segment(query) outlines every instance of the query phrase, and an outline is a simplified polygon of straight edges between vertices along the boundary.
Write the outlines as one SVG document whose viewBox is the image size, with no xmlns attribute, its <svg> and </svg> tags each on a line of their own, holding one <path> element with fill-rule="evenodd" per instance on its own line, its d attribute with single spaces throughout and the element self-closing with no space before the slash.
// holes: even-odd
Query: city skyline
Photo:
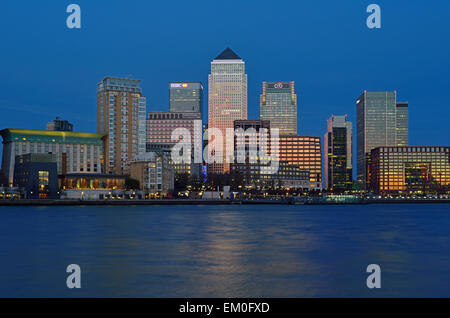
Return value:
<svg viewBox="0 0 450 318">
<path fill-rule="evenodd" d="M 240 314 L 286 316 L 283 312 L 305 311 L 302 303 L 321 299 L 327 302 L 378 299 L 392 303 L 391 299 L 450 298 L 449 246 L 450 240 L 450 137 L 448 123 L 450 116 L 450 45 L 445 34 L 450 28 L 450 1 L 305 1 L 212 1 L 78 0 L 74 2 L 4 0 L 1 5 L 0 96 L 0 231 L 1 235 L 0 296 L 17 308 L 16 298 L 52 306 L 52 299 L 111 299 L 115 304 L 124 299 L 145 299 L 151 312 L 162 310 L 170 315 L 219 317 Z"/>
<path fill-rule="evenodd" d="M 431 139 L 437 144 L 448 144 L 448 138 L 445 134 L 446 119 L 450 116 L 448 81 L 443 75 L 450 71 L 446 58 L 450 53 L 450 47 L 442 41 L 435 29 L 448 29 L 450 21 L 442 18 L 450 3 L 439 3 L 433 8 L 422 5 L 413 6 L 404 13 L 403 2 L 379 1 L 383 11 L 383 27 L 379 30 L 370 30 L 365 26 L 366 5 L 344 4 L 327 1 L 316 3 L 293 3 L 290 11 L 277 7 L 271 14 L 271 20 L 256 18 L 269 12 L 265 5 L 256 7 L 250 3 L 241 4 L 243 10 L 236 13 L 236 22 L 221 26 L 204 13 L 216 4 L 199 3 L 193 9 L 186 3 L 180 2 L 175 5 L 142 3 L 137 7 L 119 8 L 117 4 L 103 5 L 87 1 L 78 2 L 86 15 L 81 30 L 67 30 L 60 6 L 54 3 L 30 3 L 27 12 L 40 11 L 39 15 L 24 14 L 14 2 L 6 1 L 3 10 L 8 13 L 2 20 L 5 45 L 18 50 L 3 50 L 0 54 L 4 62 L 2 68 L 0 109 L 4 115 L 0 120 L 0 127 L 25 127 L 45 129 L 39 122 L 47 122 L 58 116 L 70 120 L 78 131 L 95 131 L 95 92 L 92 86 L 106 76 L 130 76 L 141 80 L 143 90 L 148 98 L 147 111 L 165 111 L 168 106 L 168 81 L 202 81 L 207 95 L 207 78 L 210 59 L 227 46 L 236 50 L 246 61 L 248 80 L 248 118 L 257 118 L 261 83 L 265 81 L 292 80 L 296 82 L 296 92 L 301 98 L 298 116 L 301 135 L 323 135 L 324 121 L 331 115 L 347 114 L 350 120 L 355 120 L 354 100 L 364 90 L 399 91 L 399 100 L 409 100 L 411 107 L 410 127 L 430 127 L 426 129 L 411 130 L 410 145 L 428 144 Z M 112 34 L 138 39 L 132 48 L 112 45 Z M 224 16 L 234 8 L 232 0 L 220 8 Z M 152 36 L 144 39 L 136 37 L 140 32 L 126 32 L 138 28 Z M 184 34 L 195 31 L 199 34 L 195 43 Z M 33 48 L 33 61 L 24 57 L 29 47 Z M 285 25 L 284 32 L 278 33 L 275 28 L 282 20 Z M 174 15 L 157 15 L 170 7 Z M 111 22 L 120 18 L 126 29 Z M 245 15 L 250 10 L 256 10 L 262 15 Z M 105 26 L 112 31 L 105 36 L 102 31 Z M 174 40 L 172 34 L 183 34 Z M 203 19 L 191 19 L 192 14 Z M 102 51 L 87 49 L 102 47 Z M 13 116 L 18 110 L 22 117 Z M 272 45 L 266 46 L 268 36 Z M 201 25 L 212 25 L 207 30 Z M 179 31 L 179 25 L 184 25 L 183 31 Z M 152 18 L 142 19 L 149 14 Z"/>
<path fill-rule="evenodd" d="M 131 117 L 136 116 L 132 121 L 141 122 L 141 117 L 145 119 L 144 130 L 148 130 L 148 119 L 151 118 L 151 114 L 163 113 L 170 114 L 176 114 L 172 111 L 166 112 L 147 112 L 146 102 L 146 98 L 140 85 L 140 79 L 113 77 L 106 76 L 98 85 L 97 95 L 98 99 L 98 111 L 97 115 L 98 119 L 98 124 L 97 131 L 108 136 L 107 130 L 111 130 L 111 128 L 102 128 L 102 118 L 106 123 L 106 119 L 103 119 L 105 111 L 102 105 L 105 104 L 109 104 L 109 109 L 113 104 L 116 112 L 122 109 L 122 116 L 123 114 L 123 108 L 126 108 L 125 116 L 127 120 L 126 125 Z M 393 113 L 391 117 L 391 127 L 389 135 L 396 142 L 390 143 L 386 142 L 378 143 L 378 146 L 408 146 L 409 132 L 408 120 L 409 118 L 409 102 L 397 102 L 397 91 L 390 92 L 380 91 L 365 91 L 356 101 L 357 108 L 363 103 L 360 103 L 362 96 L 369 94 L 374 95 L 374 96 L 391 94 L 393 98 L 386 98 L 386 103 L 392 104 L 392 109 Z M 131 130 L 129 136 L 130 138 L 126 140 L 127 148 L 124 152 L 132 158 L 122 158 L 123 149 L 116 153 L 115 157 L 121 161 L 123 161 L 122 168 L 111 168 L 111 158 L 107 154 L 111 147 L 108 143 L 111 137 L 106 137 L 105 150 L 105 170 L 116 173 L 127 173 L 124 169 L 126 162 L 134 160 L 140 151 L 137 146 L 140 148 L 140 139 L 147 140 L 147 149 L 148 147 L 148 131 L 143 138 L 141 129 L 137 126 Z M 245 62 L 230 49 L 226 48 L 219 56 L 212 60 L 212 64 L 216 67 L 230 67 L 229 65 L 237 62 L 237 66 L 240 67 L 239 64 L 244 65 L 243 71 L 244 77 L 244 82 L 243 89 L 245 90 L 247 83 L 247 74 L 245 74 Z M 294 82 L 267 82 L 262 82 L 263 89 L 263 93 L 260 97 L 262 102 L 263 95 L 264 97 L 265 88 L 268 84 L 283 85 L 288 85 L 292 95 L 296 104 L 297 98 L 294 89 Z M 201 82 L 185 82 L 169 82 L 169 87 L 171 90 L 174 83 L 182 84 L 180 83 L 198 84 L 201 92 L 203 87 Z M 357 181 L 357 173 L 362 169 L 353 169 L 353 179 Z M 199 95 L 195 102 L 201 108 L 201 101 L 204 97 Z M 112 130 L 112 135 L 116 138 L 119 131 L 113 127 Z M 208 117 L 214 118 L 210 112 L 209 107 L 209 99 L 208 102 L 208 106 L 205 112 L 208 113 Z M 353 156 L 357 156 L 358 151 L 354 154 L 351 150 L 352 156 L 352 161 L 356 161 Z M 318 136 L 314 136 L 314 138 L 319 138 L 319 142 L 325 142 L 325 140 Z M 122 124 L 123 126 L 123 117 L 113 119 L 116 123 L 121 118 Z M 308 137 L 297 132 L 294 136 L 304 137 L 304 136 Z M 213 172 L 221 173 L 222 167 L 218 170 L 210 170 Z M 171 106 L 172 98 L 169 97 L 169 109 Z M 376 139 L 370 138 L 372 143 L 377 143 Z M 243 107 L 243 113 L 247 114 L 246 107 Z M 398 110 L 401 110 L 400 116 L 396 116 Z M 125 125 L 126 132 L 128 136 L 128 126 Z M 355 142 L 351 142 L 352 148 L 355 147 Z M 258 119 L 255 118 L 248 118 L 249 121 Z M 47 131 L 49 127 L 52 123 L 47 123 Z M 358 136 L 358 131 L 355 126 L 356 131 L 355 136 Z M 196 113 L 190 112 L 186 112 L 187 115 Z M 298 123 L 296 123 L 297 131 L 299 130 Z M 115 147 L 122 146 L 119 142 Z M 53 124 L 59 120 L 59 116 L 53 123 Z M 319 177 L 320 183 L 322 183 L 322 177 Z M 117 97 L 123 96 L 120 101 Z M 200 120 L 201 116 L 200 111 L 198 114 Z M 106 96 L 101 92 L 106 91 Z M 186 104 L 192 104 L 192 100 Z M 165 138 L 171 138 L 168 134 Z M 324 168 L 327 162 L 323 162 Z M 128 147 L 134 149 L 129 151 Z M 119 136 L 123 139 L 123 134 Z M 429 146 L 434 146 L 431 144 L 426 144 Z M 142 151 L 146 151 L 144 146 Z M 326 156 L 325 151 L 322 156 Z M 145 117 L 148 113 L 149 118 Z M 135 131 L 138 135 L 134 136 Z M 130 116 L 128 115 L 128 111 L 130 111 Z M 369 147 L 370 149 L 374 149 L 374 147 Z M 323 186 L 326 188 L 325 183 L 324 182 Z M 246 97 L 246 93 L 242 95 Z M 114 98 L 113 102 L 110 98 Z M 359 121 L 357 117 L 355 121 Z M 358 144 L 356 146 L 357 150 L 358 150 Z M 134 143 L 138 144 L 135 147 Z M 228 82 L 226 79 L 224 83 Z M 335 117 L 333 114 L 331 118 Z M 247 118 L 243 118 L 242 119 L 247 120 Z"/>
</svg>

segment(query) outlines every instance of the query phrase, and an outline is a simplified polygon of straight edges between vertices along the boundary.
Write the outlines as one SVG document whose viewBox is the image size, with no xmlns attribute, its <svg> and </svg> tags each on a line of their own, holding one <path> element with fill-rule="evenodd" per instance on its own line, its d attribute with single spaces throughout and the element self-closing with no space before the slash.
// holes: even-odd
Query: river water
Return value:
<svg viewBox="0 0 450 318">
<path fill-rule="evenodd" d="M 0 297 L 345 297 L 450 297 L 450 204 L 375 204 L 369 205 L 329 206 L 275 205 L 141 206 L 98 206 L 0 207 Z M 77 263 L 81 269 L 81 289 L 68 289 L 66 285 L 66 266 Z M 366 285 L 368 264 L 378 264 L 381 268 L 381 289 L 369 289 Z"/>
</svg>

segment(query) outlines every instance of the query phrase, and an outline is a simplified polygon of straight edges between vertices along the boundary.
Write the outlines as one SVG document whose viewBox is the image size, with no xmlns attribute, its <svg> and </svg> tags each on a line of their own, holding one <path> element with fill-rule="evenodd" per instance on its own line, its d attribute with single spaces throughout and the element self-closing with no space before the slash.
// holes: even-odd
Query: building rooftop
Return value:
<svg viewBox="0 0 450 318">
<path fill-rule="evenodd" d="M 14 129 L 8 128 L 0 131 L 0 135 L 3 138 L 4 142 L 12 142 L 16 141 L 27 142 L 39 142 L 48 143 L 52 142 L 59 143 L 75 144 L 82 143 L 97 143 L 101 144 L 101 139 L 106 135 L 94 133 L 73 132 L 61 131 L 34 130 L 28 129 Z"/>
<path fill-rule="evenodd" d="M 214 60 L 241 60 L 241 59 L 234 51 L 229 48 L 226 48 L 222 53 L 217 56 Z"/>
</svg>

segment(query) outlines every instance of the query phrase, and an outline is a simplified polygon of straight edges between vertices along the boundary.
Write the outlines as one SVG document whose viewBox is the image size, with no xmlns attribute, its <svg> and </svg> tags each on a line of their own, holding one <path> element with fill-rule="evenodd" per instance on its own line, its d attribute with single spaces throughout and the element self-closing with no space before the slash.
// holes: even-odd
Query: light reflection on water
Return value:
<svg viewBox="0 0 450 318">
<path fill-rule="evenodd" d="M 400 296 L 450 296 L 450 288 L 447 283 L 450 279 L 450 209 L 450 205 L 378 205 L 356 206 L 138 206 L 116 207 L 0 207 L 0 296 L 30 296 L 161 297 L 272 297 L 357 296 L 361 297 Z M 79 291 L 66 289 L 66 266 L 72 263 L 80 264 L 82 271 L 82 287 Z M 368 290 L 365 284 L 367 264 L 380 264 L 382 271 L 382 290 Z"/>
</svg>

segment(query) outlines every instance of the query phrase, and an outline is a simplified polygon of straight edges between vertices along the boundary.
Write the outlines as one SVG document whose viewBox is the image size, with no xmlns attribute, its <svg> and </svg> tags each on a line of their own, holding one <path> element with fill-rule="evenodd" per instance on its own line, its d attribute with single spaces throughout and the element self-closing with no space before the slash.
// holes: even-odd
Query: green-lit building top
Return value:
<svg viewBox="0 0 450 318">
<path fill-rule="evenodd" d="M 8 129 L 0 130 L 0 134 L 3 139 L 3 143 L 14 142 L 27 142 L 50 143 L 76 144 L 97 145 L 102 145 L 102 139 L 105 135 L 94 133 L 71 132 L 63 131 L 32 130 L 28 129 Z"/>
</svg>

